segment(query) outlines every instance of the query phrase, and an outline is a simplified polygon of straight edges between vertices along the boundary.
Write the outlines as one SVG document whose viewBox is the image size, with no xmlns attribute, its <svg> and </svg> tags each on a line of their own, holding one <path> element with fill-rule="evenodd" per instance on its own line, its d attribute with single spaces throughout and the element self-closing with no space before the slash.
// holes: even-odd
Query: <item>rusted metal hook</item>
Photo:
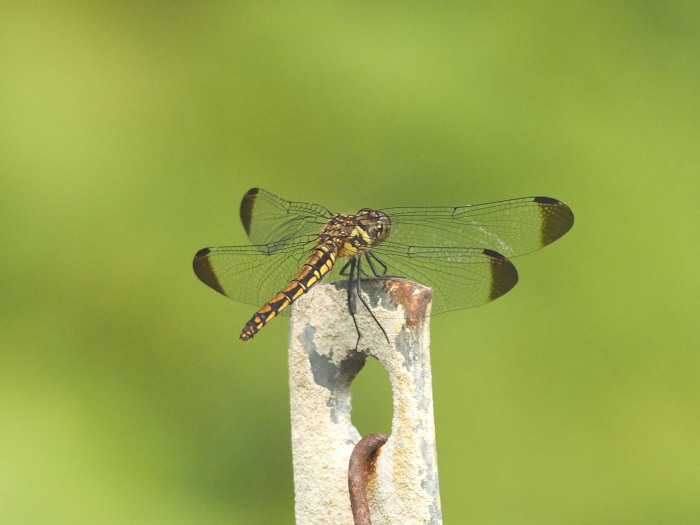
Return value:
<svg viewBox="0 0 700 525">
<path fill-rule="evenodd" d="M 374 471 L 376 452 L 388 441 L 388 436 L 380 433 L 374 433 L 361 439 L 354 448 L 349 460 L 348 483 L 351 507 L 355 525 L 372 525 L 372 523 L 366 490 L 369 477 Z"/>
</svg>

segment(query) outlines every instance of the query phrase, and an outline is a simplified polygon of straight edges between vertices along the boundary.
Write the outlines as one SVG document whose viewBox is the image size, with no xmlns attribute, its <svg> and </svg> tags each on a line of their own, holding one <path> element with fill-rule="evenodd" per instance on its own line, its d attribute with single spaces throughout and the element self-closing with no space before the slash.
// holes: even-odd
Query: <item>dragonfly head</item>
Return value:
<svg viewBox="0 0 700 525">
<path fill-rule="evenodd" d="M 380 211 L 367 208 L 358 211 L 358 216 L 363 227 L 363 228 L 369 237 L 370 241 L 373 246 L 378 244 L 385 240 L 390 235 L 391 223 L 389 216 Z"/>
</svg>

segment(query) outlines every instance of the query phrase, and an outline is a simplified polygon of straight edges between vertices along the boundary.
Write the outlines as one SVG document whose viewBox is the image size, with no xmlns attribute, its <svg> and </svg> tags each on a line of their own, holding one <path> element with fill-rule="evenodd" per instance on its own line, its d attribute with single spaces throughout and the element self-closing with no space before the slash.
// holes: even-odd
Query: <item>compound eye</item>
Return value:
<svg viewBox="0 0 700 525">
<path fill-rule="evenodd" d="M 380 234 L 381 240 L 386 239 L 389 235 L 391 227 L 391 223 L 389 217 L 383 214 L 382 213 L 377 224 L 377 228 Z"/>
</svg>

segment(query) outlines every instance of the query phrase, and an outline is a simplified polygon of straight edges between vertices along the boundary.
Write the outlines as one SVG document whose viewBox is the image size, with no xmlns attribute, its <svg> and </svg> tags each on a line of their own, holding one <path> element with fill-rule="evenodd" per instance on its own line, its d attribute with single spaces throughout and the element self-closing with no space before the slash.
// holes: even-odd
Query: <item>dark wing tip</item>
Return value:
<svg viewBox="0 0 700 525">
<path fill-rule="evenodd" d="M 558 204 L 562 202 L 558 200 L 550 197 L 542 196 L 538 196 L 533 198 L 533 201 L 538 203 L 545 204 Z"/>
<path fill-rule="evenodd" d="M 193 268 L 196 275 L 201 281 L 223 295 L 227 295 L 225 292 L 212 268 L 210 258 L 208 257 L 211 252 L 211 248 L 203 248 L 196 253 L 193 262 Z"/>
<path fill-rule="evenodd" d="M 250 234 L 251 220 L 255 200 L 261 188 L 251 188 L 243 197 L 240 208 L 240 217 L 247 234 Z"/>
<path fill-rule="evenodd" d="M 540 212 L 542 219 L 542 229 L 540 235 L 540 240 L 543 247 L 555 241 L 561 237 L 571 229 L 574 223 L 574 216 L 572 211 L 567 204 L 553 198 L 540 196 L 533 198 L 533 201 L 540 204 Z"/>
<path fill-rule="evenodd" d="M 491 288 L 489 296 L 489 300 L 494 300 L 511 290 L 516 284 L 518 280 L 518 275 L 515 266 L 503 255 L 495 251 L 488 249 L 484 249 L 483 253 L 490 257 L 491 283 Z"/>
<path fill-rule="evenodd" d="M 505 259 L 507 259 L 504 255 L 500 254 L 500 253 L 490 249 L 484 249 L 483 252 L 486 255 L 492 258 Z"/>
</svg>

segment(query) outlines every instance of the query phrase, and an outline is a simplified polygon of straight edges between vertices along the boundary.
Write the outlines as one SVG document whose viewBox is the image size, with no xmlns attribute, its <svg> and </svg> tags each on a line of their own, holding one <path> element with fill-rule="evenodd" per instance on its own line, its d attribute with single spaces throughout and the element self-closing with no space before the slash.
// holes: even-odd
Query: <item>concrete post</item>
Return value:
<svg viewBox="0 0 700 525">
<path fill-rule="evenodd" d="M 389 375 L 393 396 L 392 430 L 388 442 L 377 451 L 374 476 L 369 477 L 367 493 L 373 524 L 442 524 L 435 439 L 429 345 L 429 321 L 431 290 L 415 283 L 397 278 L 362 280 L 363 296 L 386 333 L 385 334 L 358 298 L 356 318 L 361 334 L 358 345 L 358 334 L 347 306 L 347 282 L 316 285 L 295 303 L 290 324 L 289 360 L 296 519 L 298 524 L 353 524 L 348 493 L 348 463 L 352 450 L 361 437 L 351 421 L 351 402 L 350 385 L 363 366 L 368 355 L 378 359 Z"/>
</svg>

